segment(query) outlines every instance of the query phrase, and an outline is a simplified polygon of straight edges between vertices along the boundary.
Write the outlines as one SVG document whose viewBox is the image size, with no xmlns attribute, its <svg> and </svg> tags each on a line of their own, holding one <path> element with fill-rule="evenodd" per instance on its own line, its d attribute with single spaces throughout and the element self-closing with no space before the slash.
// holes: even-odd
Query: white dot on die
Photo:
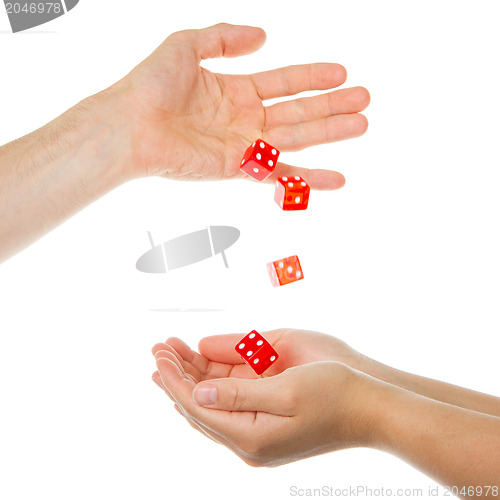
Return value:
<svg viewBox="0 0 500 500">
<path fill-rule="evenodd" d="M 255 337 L 255 333 L 253 333 L 249 335 L 249 338 L 252 339 Z"/>
<path fill-rule="evenodd" d="M 263 344 L 263 340 L 259 340 L 257 343 L 258 346 L 261 346 Z"/>
<path fill-rule="evenodd" d="M 271 362 L 275 361 L 276 357 L 274 356 L 275 355 L 271 356 L 270 360 Z"/>
<path fill-rule="evenodd" d="M 289 182 L 288 185 L 289 187 L 293 187 L 293 183 L 291 182 Z"/>
<path fill-rule="evenodd" d="M 281 260 L 281 262 L 278 263 L 280 264 L 278 264 L 280 268 L 284 268 L 284 264 Z"/>
<path fill-rule="evenodd" d="M 295 180 L 300 180 L 300 177 L 299 176 L 295 176 Z"/>
<path fill-rule="evenodd" d="M 282 179 L 285 183 L 288 179 L 287 177 L 282 177 Z"/>
<path fill-rule="evenodd" d="M 249 351 L 245 354 L 249 357 L 253 354 L 253 351 Z"/>
<path fill-rule="evenodd" d="M 259 172 L 259 169 L 255 167 L 253 170 L 256 174 L 257 173 Z"/>
<path fill-rule="evenodd" d="M 269 160 L 268 163 L 268 165 L 272 167 L 274 164 L 272 160 Z"/>
<path fill-rule="evenodd" d="M 261 159 L 261 155 L 262 154 L 258 153 L 256 155 L 257 160 L 260 160 Z"/>
<path fill-rule="evenodd" d="M 263 148 L 265 147 L 265 144 L 262 142 L 260 142 L 260 147 Z"/>
<path fill-rule="evenodd" d="M 304 187 L 306 187 L 307 183 L 306 185 L 306 182 L 301 182 L 301 185 Z"/>
<path fill-rule="evenodd" d="M 296 197 L 295 199 L 295 203 L 297 204 L 300 203 L 300 197 Z"/>
<path fill-rule="evenodd" d="M 259 360 L 257 357 L 256 359 L 254 359 L 253 363 L 256 364 L 260 361 Z"/>
<path fill-rule="evenodd" d="M 293 269 L 292 266 L 290 266 L 287 268 L 287 272 L 289 273 L 292 273 Z"/>
<path fill-rule="evenodd" d="M 296 277 L 299 278 L 303 275 L 302 274 L 300 270 L 299 269 L 296 273 Z"/>
<path fill-rule="evenodd" d="M 242 342 L 239 346 L 239 349 L 243 349 L 245 346 L 244 342 L 243 344 Z"/>
<path fill-rule="evenodd" d="M 273 155 L 276 155 L 277 153 L 276 149 L 272 149 L 272 151 L 271 151 Z"/>
</svg>

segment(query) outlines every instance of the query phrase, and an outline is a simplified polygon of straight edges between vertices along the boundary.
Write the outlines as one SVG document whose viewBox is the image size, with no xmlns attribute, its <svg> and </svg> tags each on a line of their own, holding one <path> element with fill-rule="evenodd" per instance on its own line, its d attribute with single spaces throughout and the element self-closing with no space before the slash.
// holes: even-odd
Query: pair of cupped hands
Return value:
<svg viewBox="0 0 500 500">
<path fill-rule="evenodd" d="M 281 329 L 262 333 L 279 353 L 279 359 L 259 378 L 233 348 L 245 334 L 218 335 L 201 339 L 198 353 L 176 337 L 154 346 L 152 352 L 156 359 L 157 370 L 153 375 L 153 380 L 174 403 L 176 409 L 192 427 L 213 440 L 229 448 L 248 464 L 254 466 L 276 466 L 319 454 L 350 447 L 371 445 L 373 441 L 370 406 L 374 383 L 383 383 L 367 375 L 375 362 L 356 351 L 337 338 L 316 332 L 286 329 Z"/>
</svg>

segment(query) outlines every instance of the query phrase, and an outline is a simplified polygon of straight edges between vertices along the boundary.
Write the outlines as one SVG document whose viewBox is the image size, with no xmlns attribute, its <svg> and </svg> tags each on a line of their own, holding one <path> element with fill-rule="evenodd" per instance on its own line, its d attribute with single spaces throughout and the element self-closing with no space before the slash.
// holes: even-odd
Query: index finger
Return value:
<svg viewBox="0 0 500 500">
<path fill-rule="evenodd" d="M 311 63 L 313 64 L 298 65 L 290 66 L 268 71 L 253 74 L 250 77 L 261 100 L 266 100 L 281 97 L 294 95 L 301 92 L 313 90 L 325 90 L 337 87 L 343 84 L 348 76 L 346 70 L 342 65 L 334 63 Z"/>
</svg>

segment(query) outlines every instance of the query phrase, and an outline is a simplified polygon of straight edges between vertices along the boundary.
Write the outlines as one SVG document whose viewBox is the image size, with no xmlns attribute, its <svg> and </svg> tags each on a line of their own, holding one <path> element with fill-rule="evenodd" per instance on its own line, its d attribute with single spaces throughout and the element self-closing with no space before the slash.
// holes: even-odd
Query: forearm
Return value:
<svg viewBox="0 0 500 500">
<path fill-rule="evenodd" d="M 500 417 L 500 398 L 439 381 L 404 372 L 393 368 L 368 358 L 363 358 L 357 365 L 353 367 L 371 376 L 388 383 L 434 400 L 471 410 L 495 416 Z"/>
<path fill-rule="evenodd" d="M 492 498 L 500 485 L 500 418 L 441 403 L 375 380 L 364 402 L 371 410 L 371 426 L 374 432 L 373 437 L 374 446 L 400 457 L 444 485 L 461 488 L 476 487 L 483 487 L 482 495 L 486 495 L 488 486 L 498 488 L 488 492 Z M 475 496 L 479 496 L 476 489 Z"/>
<path fill-rule="evenodd" d="M 85 100 L 40 129 L 0 148 L 0 262 L 16 253 L 110 190 L 127 180 L 126 168 L 122 159 L 128 147 L 116 132 L 121 125 L 114 94 L 110 90 Z"/>
</svg>

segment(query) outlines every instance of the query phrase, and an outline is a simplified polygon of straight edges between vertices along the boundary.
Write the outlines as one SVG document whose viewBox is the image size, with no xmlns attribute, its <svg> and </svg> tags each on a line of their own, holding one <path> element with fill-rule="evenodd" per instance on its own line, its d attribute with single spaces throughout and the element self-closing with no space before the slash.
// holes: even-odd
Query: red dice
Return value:
<svg viewBox="0 0 500 500">
<path fill-rule="evenodd" d="M 268 272 L 274 287 L 280 286 L 300 280 L 304 277 L 300 262 L 297 256 L 292 256 L 267 264 Z"/>
<path fill-rule="evenodd" d="M 241 162 L 240 169 L 248 175 L 259 181 L 263 181 L 272 174 L 276 166 L 280 152 L 275 148 L 264 141 L 260 139 L 256 141 L 247 149 Z"/>
<path fill-rule="evenodd" d="M 294 176 L 292 177 L 279 177 L 276 182 L 275 197 L 276 202 L 284 211 L 303 210 L 307 209 L 310 192 L 310 187 L 301 176 Z"/>
<path fill-rule="evenodd" d="M 261 335 L 257 331 L 253 330 L 240 341 L 235 347 L 236 352 L 238 352 L 245 362 L 254 370 L 257 375 L 261 375 L 265 371 L 279 358 L 278 354 L 267 340 Z"/>
</svg>

